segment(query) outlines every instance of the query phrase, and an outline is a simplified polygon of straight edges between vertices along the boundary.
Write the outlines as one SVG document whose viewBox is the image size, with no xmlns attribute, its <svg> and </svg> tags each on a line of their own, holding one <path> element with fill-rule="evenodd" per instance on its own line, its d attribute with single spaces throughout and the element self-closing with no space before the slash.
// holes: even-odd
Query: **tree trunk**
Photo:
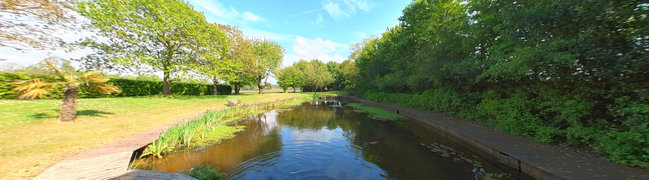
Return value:
<svg viewBox="0 0 649 180">
<path fill-rule="evenodd" d="M 164 71 L 163 84 L 163 88 L 162 93 L 165 95 L 171 95 L 172 93 L 170 89 L 170 72 L 167 70 Z M 163 68 L 166 69 L 167 69 L 167 67 Z"/>
<path fill-rule="evenodd" d="M 240 86 L 237 84 L 235 84 L 234 87 L 235 94 L 238 95 L 240 91 Z"/>
<path fill-rule="evenodd" d="M 295 87 L 292 87 L 293 89 L 294 94 L 296 92 L 296 88 Z"/>
<path fill-rule="evenodd" d="M 218 81 L 215 79 L 213 79 L 213 95 L 218 95 Z"/>
<path fill-rule="evenodd" d="M 60 111 L 60 120 L 63 122 L 67 122 L 74 121 L 77 112 L 76 109 L 76 101 L 78 93 L 78 88 L 73 86 L 67 85 L 64 89 L 63 100 Z"/>
<path fill-rule="evenodd" d="M 287 92 L 287 88 L 283 88 L 283 93 L 286 93 Z"/>
<path fill-rule="evenodd" d="M 258 85 L 259 90 L 258 94 L 263 94 L 263 86 L 260 82 Z"/>
</svg>

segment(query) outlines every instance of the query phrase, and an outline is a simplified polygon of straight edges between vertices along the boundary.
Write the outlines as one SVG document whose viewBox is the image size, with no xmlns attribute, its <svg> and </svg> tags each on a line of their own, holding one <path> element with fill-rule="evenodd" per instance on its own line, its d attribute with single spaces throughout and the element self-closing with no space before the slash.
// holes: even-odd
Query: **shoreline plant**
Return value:
<svg viewBox="0 0 649 180">
<path fill-rule="evenodd" d="M 242 131 L 246 127 L 235 124 L 237 121 L 242 119 L 248 115 L 257 113 L 280 106 L 288 106 L 293 105 L 297 101 L 306 100 L 302 98 L 290 98 L 286 99 L 250 105 L 244 105 L 219 111 L 209 111 L 196 119 L 188 121 L 182 124 L 172 126 L 168 130 L 161 134 L 159 138 L 149 144 L 143 153 L 140 157 L 152 156 L 161 159 L 164 155 L 174 151 L 211 145 L 233 137 L 235 133 Z"/>
</svg>

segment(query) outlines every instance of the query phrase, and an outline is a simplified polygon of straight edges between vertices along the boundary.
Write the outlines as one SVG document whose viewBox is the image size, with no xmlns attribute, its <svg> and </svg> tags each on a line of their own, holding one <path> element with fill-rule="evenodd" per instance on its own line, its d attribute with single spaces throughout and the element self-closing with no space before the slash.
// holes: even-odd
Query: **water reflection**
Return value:
<svg viewBox="0 0 649 180">
<path fill-rule="evenodd" d="M 351 111 L 350 107 L 338 108 L 329 107 L 334 102 L 306 103 L 291 110 L 276 110 L 251 116 L 239 124 L 246 126 L 246 130 L 238 134 L 235 138 L 198 151 L 190 151 L 173 154 L 161 160 L 153 160 L 140 168 L 169 172 L 184 172 L 197 164 L 209 164 L 227 173 L 227 178 L 234 179 L 382 179 L 390 178 L 403 179 L 470 179 L 481 178 L 483 173 L 504 173 L 497 166 L 436 135 L 428 129 L 407 121 L 393 122 L 378 121 L 368 118 L 367 114 Z"/>
</svg>

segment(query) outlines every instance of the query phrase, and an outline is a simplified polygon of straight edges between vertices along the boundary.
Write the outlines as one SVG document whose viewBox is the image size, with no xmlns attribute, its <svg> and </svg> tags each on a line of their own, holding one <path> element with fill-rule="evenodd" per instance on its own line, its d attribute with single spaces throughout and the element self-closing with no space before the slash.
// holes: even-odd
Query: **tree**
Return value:
<svg viewBox="0 0 649 180">
<path fill-rule="evenodd" d="M 321 62 L 317 60 L 312 60 L 309 64 L 309 65 L 305 67 L 304 73 L 305 79 L 305 85 L 310 86 L 314 88 L 314 93 L 316 93 L 318 88 L 323 88 L 330 84 L 334 81 L 333 76 L 327 70 L 326 66 Z"/>
<path fill-rule="evenodd" d="M 254 64 L 255 58 L 254 50 L 251 41 L 245 38 L 243 32 L 233 26 L 217 24 L 219 27 L 226 35 L 229 39 L 230 45 L 228 51 L 224 54 L 225 58 L 218 71 L 221 79 L 228 82 L 233 87 L 235 94 L 239 94 L 240 88 L 251 83 L 253 69 L 251 65 Z"/>
<path fill-rule="evenodd" d="M 328 85 L 327 84 L 327 89 L 332 90 L 342 90 L 344 87 L 344 78 L 341 64 L 332 61 L 327 63 L 326 62 L 326 66 L 328 71 L 332 76 L 334 79 L 334 81 Z"/>
<path fill-rule="evenodd" d="M 354 82 L 358 77 L 358 69 L 355 64 L 354 61 L 346 60 L 340 64 L 340 68 L 342 72 L 343 83 L 343 87 L 347 89 L 350 88 L 354 88 L 355 82 Z"/>
<path fill-rule="evenodd" d="M 46 82 L 40 79 L 17 81 L 18 86 L 13 90 L 21 92 L 20 99 L 30 99 L 39 98 L 53 91 L 59 87 L 63 86 L 63 102 L 60 109 L 60 120 L 66 122 L 73 121 L 76 115 L 76 101 L 78 94 L 79 88 L 83 87 L 89 90 L 105 94 L 116 93 L 120 92 L 117 87 L 107 83 L 109 79 L 108 78 L 98 77 L 102 73 L 99 71 L 88 71 L 81 73 L 77 73 L 74 69 L 70 70 L 61 69 L 57 67 L 49 61 L 45 60 L 45 64 L 54 72 L 54 74 L 60 78 L 57 82 Z"/>
<path fill-rule="evenodd" d="M 279 67 L 284 53 L 284 49 L 278 44 L 274 42 L 266 40 L 257 40 L 253 42 L 253 46 L 255 57 L 254 61 L 250 65 L 252 74 L 257 85 L 259 89 L 259 94 L 263 93 L 264 82 L 272 72 Z"/>
<path fill-rule="evenodd" d="M 203 14 L 194 10 L 186 2 L 179 0 L 125 0 L 121 1 L 111 0 L 94 0 L 79 3 L 77 11 L 91 20 L 91 24 L 99 30 L 107 39 L 88 40 L 83 44 L 97 49 L 111 63 L 117 63 L 140 69 L 145 64 L 163 72 L 163 94 L 168 95 L 172 93 L 170 89 L 170 80 L 172 73 L 180 72 L 191 66 L 193 60 L 200 58 L 211 58 L 220 56 L 218 51 L 224 43 L 223 32 L 215 28 L 206 21 Z"/>
<path fill-rule="evenodd" d="M 300 87 L 304 85 L 305 78 L 303 73 L 295 67 L 294 66 L 290 66 L 282 69 L 277 70 L 275 74 L 277 78 L 279 86 L 283 88 L 284 92 L 286 92 L 287 87 L 291 87 L 293 88 L 293 92 L 296 92 L 296 87 Z"/>
<path fill-rule="evenodd" d="M 241 39 L 243 33 L 235 27 L 231 26 L 218 24 L 214 24 L 212 28 L 218 28 L 220 31 L 225 33 L 225 36 L 220 36 L 220 34 L 215 34 L 217 42 L 207 43 L 215 48 L 207 48 L 212 51 L 216 51 L 215 54 L 206 56 L 204 56 L 208 58 L 201 58 L 197 61 L 195 69 L 201 74 L 208 77 L 208 79 L 212 81 L 213 85 L 213 95 L 218 95 L 218 81 L 228 74 L 225 73 L 232 67 L 233 59 L 234 55 L 233 54 L 235 50 L 238 50 Z M 209 53 L 210 51 L 206 52 Z"/>
</svg>

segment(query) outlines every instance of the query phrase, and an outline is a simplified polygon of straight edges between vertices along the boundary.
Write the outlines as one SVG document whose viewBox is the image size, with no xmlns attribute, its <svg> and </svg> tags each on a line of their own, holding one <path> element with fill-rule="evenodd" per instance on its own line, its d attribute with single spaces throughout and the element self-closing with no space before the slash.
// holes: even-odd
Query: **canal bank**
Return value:
<svg viewBox="0 0 649 180">
<path fill-rule="evenodd" d="M 547 144 L 543 144 L 519 137 L 507 134 L 475 124 L 471 122 L 434 112 L 417 110 L 393 105 L 375 102 L 351 96 L 339 96 L 340 100 L 358 102 L 363 104 L 370 105 L 393 111 L 448 134 L 448 135 L 472 146 L 508 165 L 517 169 L 533 177 L 540 179 L 649 179 L 649 173 L 644 170 L 624 166 L 602 159 L 591 157 L 574 151 L 570 149 L 555 147 Z"/>
</svg>

